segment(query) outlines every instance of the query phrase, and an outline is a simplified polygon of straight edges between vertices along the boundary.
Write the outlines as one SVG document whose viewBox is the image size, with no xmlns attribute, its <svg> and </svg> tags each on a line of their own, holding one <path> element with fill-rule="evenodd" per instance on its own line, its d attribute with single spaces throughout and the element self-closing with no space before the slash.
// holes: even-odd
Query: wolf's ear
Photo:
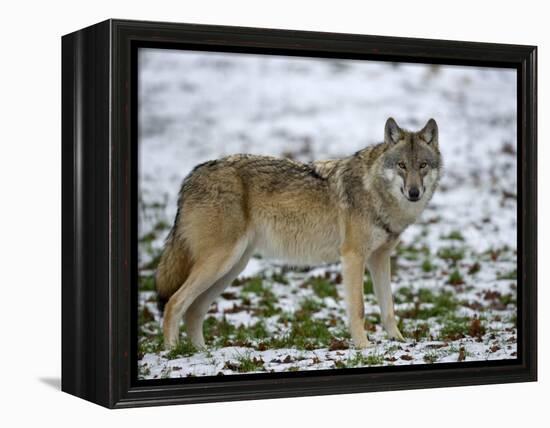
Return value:
<svg viewBox="0 0 550 428">
<path fill-rule="evenodd" d="M 403 132 L 394 119 L 391 117 L 386 120 L 385 128 L 384 141 L 387 143 L 394 144 L 398 142 L 402 138 Z"/>
<path fill-rule="evenodd" d="M 427 123 L 424 127 L 419 133 L 420 137 L 427 143 L 432 145 L 437 146 L 438 142 L 438 127 L 436 122 L 432 117 Z"/>
</svg>

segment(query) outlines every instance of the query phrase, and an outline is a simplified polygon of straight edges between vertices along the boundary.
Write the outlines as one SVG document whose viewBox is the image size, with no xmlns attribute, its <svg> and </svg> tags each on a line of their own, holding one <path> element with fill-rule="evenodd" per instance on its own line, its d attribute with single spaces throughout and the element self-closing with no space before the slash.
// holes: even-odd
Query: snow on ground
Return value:
<svg viewBox="0 0 550 428">
<path fill-rule="evenodd" d="M 141 49 L 139 63 L 139 125 L 140 155 L 139 163 L 140 378 L 212 375 L 262 371 L 277 371 L 516 358 L 516 198 L 516 78 L 514 70 L 450 66 L 437 66 L 337 60 Z M 182 180 L 197 163 L 235 153 L 271 154 L 303 161 L 346 156 L 382 139 L 384 122 L 390 115 L 407 128 L 418 129 L 432 116 L 438 121 L 445 170 L 441 185 L 419 223 L 405 231 L 394 261 L 393 283 L 397 314 L 408 341 L 401 343 L 387 339 L 379 325 L 378 306 L 365 276 L 367 329 L 374 346 L 362 352 L 349 348 L 338 264 L 295 271 L 261 258 L 254 258 L 235 284 L 214 304 L 204 329 L 211 348 L 201 353 L 182 346 L 179 354 L 161 351 L 160 323 L 151 278 L 162 244 L 175 215 L 177 194 Z"/>
</svg>

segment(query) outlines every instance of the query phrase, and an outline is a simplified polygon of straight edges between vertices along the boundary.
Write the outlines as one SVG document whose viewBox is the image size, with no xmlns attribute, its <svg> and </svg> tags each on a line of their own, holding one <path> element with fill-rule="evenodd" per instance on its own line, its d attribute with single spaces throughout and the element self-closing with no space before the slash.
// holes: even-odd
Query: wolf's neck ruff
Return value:
<svg viewBox="0 0 550 428">
<path fill-rule="evenodd" d="M 377 215 L 374 220 L 376 225 L 383 229 L 388 235 L 389 235 L 390 239 L 395 239 L 404 231 L 402 230 L 396 231 L 392 230 L 391 226 L 385 221 L 383 219 L 381 216 Z"/>
</svg>

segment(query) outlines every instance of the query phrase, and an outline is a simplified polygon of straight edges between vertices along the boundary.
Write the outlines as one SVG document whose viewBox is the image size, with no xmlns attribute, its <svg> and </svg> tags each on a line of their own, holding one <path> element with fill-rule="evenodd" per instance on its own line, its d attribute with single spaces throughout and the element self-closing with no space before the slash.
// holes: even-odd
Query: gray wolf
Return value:
<svg viewBox="0 0 550 428">
<path fill-rule="evenodd" d="M 438 126 L 431 118 L 420 131 L 412 132 L 400 128 L 392 117 L 386 122 L 383 142 L 363 149 L 343 159 L 317 161 L 307 164 L 281 158 L 241 154 L 207 162 L 197 166 L 183 181 L 179 195 L 177 214 L 160 259 L 156 275 L 156 287 L 160 301 L 166 302 L 163 323 L 164 344 L 168 350 L 179 342 L 179 323 L 184 315 L 189 340 L 198 348 L 204 348 L 203 320 L 211 304 L 245 267 L 255 251 L 294 264 L 312 265 L 341 261 L 348 324 L 354 345 L 360 349 L 371 345 L 364 330 L 364 309 L 363 286 L 365 266 L 370 271 L 381 312 L 381 323 L 391 339 L 404 340 L 395 319 L 390 281 L 390 255 L 403 231 L 418 219 L 437 187 L 442 169 L 442 159 L 438 144 Z"/>
</svg>

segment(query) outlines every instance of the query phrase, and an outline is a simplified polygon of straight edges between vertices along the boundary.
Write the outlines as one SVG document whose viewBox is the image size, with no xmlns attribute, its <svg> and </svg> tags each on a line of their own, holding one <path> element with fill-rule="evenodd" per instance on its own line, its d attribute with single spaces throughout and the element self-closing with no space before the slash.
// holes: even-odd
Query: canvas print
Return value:
<svg viewBox="0 0 550 428">
<path fill-rule="evenodd" d="M 137 65 L 138 89 L 138 376 L 140 380 L 412 365 L 516 359 L 517 355 L 517 78 L 515 69 L 139 48 Z"/>
</svg>

